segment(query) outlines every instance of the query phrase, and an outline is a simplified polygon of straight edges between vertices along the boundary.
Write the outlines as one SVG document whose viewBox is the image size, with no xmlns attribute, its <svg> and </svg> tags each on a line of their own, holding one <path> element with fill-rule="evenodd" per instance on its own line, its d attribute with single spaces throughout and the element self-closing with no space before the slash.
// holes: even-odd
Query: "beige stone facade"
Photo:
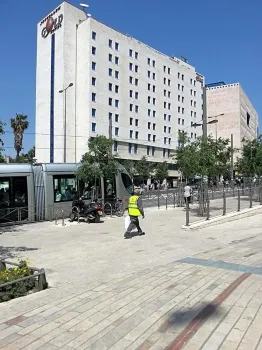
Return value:
<svg viewBox="0 0 262 350">
<path fill-rule="evenodd" d="M 215 124 L 209 124 L 207 130 L 209 135 L 211 134 L 215 139 L 216 137 L 231 138 L 231 134 L 233 134 L 234 148 L 241 149 L 243 145 L 243 138 L 250 140 L 256 139 L 258 133 L 259 121 L 258 115 L 255 109 L 239 83 L 225 85 L 210 87 L 207 88 L 207 110 L 208 122 L 216 118 L 219 121 Z M 236 152 L 235 156 L 239 155 L 239 152 Z"/>
</svg>

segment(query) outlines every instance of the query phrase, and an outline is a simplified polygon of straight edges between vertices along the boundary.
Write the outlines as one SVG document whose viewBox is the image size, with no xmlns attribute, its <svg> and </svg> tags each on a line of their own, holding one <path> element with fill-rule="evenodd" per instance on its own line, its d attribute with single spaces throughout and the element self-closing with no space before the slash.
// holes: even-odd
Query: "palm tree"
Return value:
<svg viewBox="0 0 262 350">
<path fill-rule="evenodd" d="M 24 132 L 29 127 L 29 123 L 27 119 L 28 118 L 26 115 L 20 114 L 16 114 L 16 118 L 11 118 L 10 121 L 11 126 L 13 130 L 14 136 L 14 147 L 16 151 L 17 155 L 17 158 L 19 158 L 20 153 L 22 149 L 23 142 L 23 138 Z"/>
</svg>

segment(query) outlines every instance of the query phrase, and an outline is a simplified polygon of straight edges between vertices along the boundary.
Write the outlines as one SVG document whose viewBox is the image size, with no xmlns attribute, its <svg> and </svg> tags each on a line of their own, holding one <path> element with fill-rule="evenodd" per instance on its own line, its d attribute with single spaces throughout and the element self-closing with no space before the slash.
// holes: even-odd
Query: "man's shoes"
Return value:
<svg viewBox="0 0 262 350">
<path fill-rule="evenodd" d="M 139 232 L 138 235 L 141 236 L 145 235 L 145 232 Z"/>
<path fill-rule="evenodd" d="M 126 232 L 124 235 L 124 238 L 127 239 L 131 239 L 132 237 L 130 233 Z"/>
</svg>

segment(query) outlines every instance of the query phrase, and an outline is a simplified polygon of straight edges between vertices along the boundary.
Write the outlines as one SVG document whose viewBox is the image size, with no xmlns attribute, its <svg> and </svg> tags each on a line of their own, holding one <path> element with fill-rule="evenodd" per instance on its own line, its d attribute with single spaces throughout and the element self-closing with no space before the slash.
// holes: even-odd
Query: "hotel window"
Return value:
<svg viewBox="0 0 262 350">
<path fill-rule="evenodd" d="M 109 61 L 112 62 L 112 58 L 113 58 L 112 54 L 109 54 Z"/>
<path fill-rule="evenodd" d="M 129 70 L 132 71 L 133 69 L 133 64 L 131 63 L 129 63 Z"/>
<path fill-rule="evenodd" d="M 92 108 L 92 117 L 96 117 L 96 109 Z"/>
<path fill-rule="evenodd" d="M 191 106 L 193 106 L 193 100 L 191 100 Z"/>
<path fill-rule="evenodd" d="M 148 141 L 151 141 L 151 134 L 148 134 Z"/>
<path fill-rule="evenodd" d="M 194 112 L 194 116 L 196 119 L 196 112 Z"/>
<path fill-rule="evenodd" d="M 180 84 L 178 84 L 178 90 L 180 90 Z"/>
<path fill-rule="evenodd" d="M 155 119 L 156 115 L 156 111 L 153 111 L 153 116 Z"/>
<path fill-rule="evenodd" d="M 135 119 L 135 126 L 138 127 L 139 125 L 139 120 L 137 119 Z"/>
<path fill-rule="evenodd" d="M 137 130 L 135 133 L 135 139 L 138 139 L 139 133 Z"/>
<path fill-rule="evenodd" d="M 139 111 L 139 107 L 137 106 L 135 106 L 135 112 L 138 113 Z"/>
<path fill-rule="evenodd" d="M 180 72 L 178 72 L 178 80 L 180 77 Z"/>
<path fill-rule="evenodd" d="M 166 96 L 166 90 L 164 90 L 164 96 Z"/>
<path fill-rule="evenodd" d="M 154 122 L 153 124 L 153 130 L 157 129 L 156 128 L 156 124 Z"/>
<path fill-rule="evenodd" d="M 119 86 L 117 85 L 115 85 L 115 93 L 119 93 Z"/>
<path fill-rule="evenodd" d="M 135 81 L 135 85 L 138 86 L 138 78 L 136 78 Z"/>
<path fill-rule="evenodd" d="M 178 105 L 178 113 L 180 113 L 181 109 L 180 105 L 179 107 Z"/>
<path fill-rule="evenodd" d="M 133 137 L 133 130 L 130 130 L 130 134 L 129 138 L 132 139 Z"/>
<path fill-rule="evenodd" d="M 96 86 L 96 78 L 92 77 L 92 86 Z"/>
<path fill-rule="evenodd" d="M 95 102 L 96 102 L 96 93 L 92 93 L 92 101 Z"/>
<path fill-rule="evenodd" d="M 119 51 L 119 43 L 115 42 L 115 50 L 118 51 Z"/>
<path fill-rule="evenodd" d="M 164 138 L 164 144 L 166 144 L 166 142 L 167 138 L 165 136 Z"/>
<path fill-rule="evenodd" d="M 129 153 L 132 153 L 132 145 L 133 144 L 129 143 Z"/>
<path fill-rule="evenodd" d="M 193 90 L 191 88 L 190 93 L 192 97 L 193 94 Z"/>
<path fill-rule="evenodd" d="M 182 91 L 184 91 L 184 86 L 182 84 Z"/>
<path fill-rule="evenodd" d="M 167 104 L 168 103 L 164 102 L 164 108 L 166 108 Z"/>
<path fill-rule="evenodd" d="M 153 59 L 152 64 L 155 69 L 155 61 Z"/>
<path fill-rule="evenodd" d="M 194 101 L 194 107 L 196 107 L 196 101 Z"/>
<path fill-rule="evenodd" d="M 114 141 L 114 152 L 117 152 L 118 150 L 118 142 L 116 141 Z"/>
<path fill-rule="evenodd" d="M 180 95 L 178 95 L 178 101 L 180 101 Z"/>
<path fill-rule="evenodd" d="M 184 119 L 182 119 L 182 125 L 184 125 Z"/>
<path fill-rule="evenodd" d="M 92 31 L 92 40 L 96 40 L 96 32 Z"/>
<path fill-rule="evenodd" d="M 148 70 L 148 78 L 150 78 L 151 74 L 150 70 L 149 72 Z"/>
<path fill-rule="evenodd" d="M 181 80 L 184 80 L 184 76 L 183 73 L 181 78 L 183 79 Z"/>
<path fill-rule="evenodd" d="M 133 110 L 133 104 L 130 104 L 129 110 L 132 112 Z"/>
<path fill-rule="evenodd" d="M 138 59 L 138 52 L 135 52 L 135 59 Z"/>
<path fill-rule="evenodd" d="M 164 119 L 166 122 L 166 119 L 167 115 L 165 113 L 164 115 Z"/>
<path fill-rule="evenodd" d="M 170 111 L 171 107 L 171 103 L 168 103 L 168 108 Z"/>
<path fill-rule="evenodd" d="M 182 114 L 184 114 L 184 108 L 182 106 Z"/>
<path fill-rule="evenodd" d="M 168 115 L 168 120 L 170 123 L 171 119 L 171 115 Z"/>
<path fill-rule="evenodd" d="M 96 69 L 96 63 L 94 62 L 92 62 L 92 70 L 95 71 Z"/>
<path fill-rule="evenodd" d="M 193 117 L 193 111 L 191 111 L 191 117 Z"/>
<path fill-rule="evenodd" d="M 168 74 L 171 74 L 171 70 L 172 69 L 168 68 Z"/>
<path fill-rule="evenodd" d="M 109 120 L 112 120 L 112 114 L 113 113 L 109 112 Z"/>
<path fill-rule="evenodd" d="M 149 57 L 147 60 L 148 65 L 150 65 L 151 60 L 150 59 Z"/>
<path fill-rule="evenodd" d="M 149 108 L 148 110 L 148 116 L 152 115 L 151 114 L 151 110 Z"/>
<path fill-rule="evenodd" d="M 151 86 L 148 82 L 148 91 L 150 91 L 150 86 Z"/>
<path fill-rule="evenodd" d="M 153 135 L 153 142 L 156 142 L 156 135 Z"/>
<path fill-rule="evenodd" d="M 115 122 L 119 122 L 119 115 L 117 114 L 115 114 Z"/>
<path fill-rule="evenodd" d="M 108 43 L 110 48 L 112 48 L 113 43 L 111 39 L 110 38 Z"/>
<path fill-rule="evenodd" d="M 152 156 L 155 156 L 155 147 L 152 147 Z"/>
<path fill-rule="evenodd" d="M 130 125 L 134 124 L 133 123 L 133 118 L 130 118 Z"/>
<path fill-rule="evenodd" d="M 129 79 L 129 83 L 132 84 L 133 84 L 133 77 L 130 76 Z"/>
<path fill-rule="evenodd" d="M 133 55 L 133 50 L 131 49 L 129 49 L 129 57 L 132 57 Z"/>
<path fill-rule="evenodd" d="M 168 132 L 167 131 L 167 127 L 165 125 L 164 127 L 164 133 Z"/>
<path fill-rule="evenodd" d="M 196 97 L 196 91 L 194 91 L 194 97 Z"/>
<path fill-rule="evenodd" d="M 117 127 L 115 127 L 115 136 L 118 136 L 119 134 L 119 128 Z"/>
<path fill-rule="evenodd" d="M 112 83 L 109 83 L 109 91 L 112 91 L 112 85 L 113 87 Z"/>
<path fill-rule="evenodd" d="M 182 95 L 182 104 L 184 101 L 184 97 Z"/>
<path fill-rule="evenodd" d="M 170 135 L 171 131 L 171 127 L 168 128 L 168 132 Z"/>
<path fill-rule="evenodd" d="M 171 138 L 169 138 L 168 140 L 169 146 L 171 143 Z"/>
<path fill-rule="evenodd" d="M 112 78 L 113 72 L 113 71 L 110 67 L 109 70 L 109 76 L 111 76 Z"/>
<path fill-rule="evenodd" d="M 153 80 L 155 80 L 156 76 L 155 72 L 154 74 L 153 72 Z"/>
<path fill-rule="evenodd" d="M 109 105 L 112 106 L 112 102 L 113 100 L 110 96 L 109 101 Z"/>
<path fill-rule="evenodd" d="M 135 99 L 138 99 L 139 97 L 139 96 L 138 92 L 135 92 Z"/>
<path fill-rule="evenodd" d="M 116 56 L 115 59 L 115 64 L 118 65 L 119 65 L 119 57 Z"/>
<path fill-rule="evenodd" d="M 134 97 L 133 96 L 133 91 L 131 89 L 129 93 L 130 98 Z"/>
<path fill-rule="evenodd" d="M 137 144 L 134 144 L 134 154 L 137 154 L 138 147 Z"/>
<path fill-rule="evenodd" d="M 92 132 L 96 132 L 96 123 L 92 123 Z"/>
<path fill-rule="evenodd" d="M 148 97 L 148 103 L 152 102 L 151 101 L 151 97 L 149 95 Z"/>
<path fill-rule="evenodd" d="M 166 79 L 165 76 L 163 80 L 165 85 L 166 85 Z"/>
<path fill-rule="evenodd" d="M 166 66 L 163 66 L 163 70 L 165 74 L 166 71 Z"/>
<path fill-rule="evenodd" d="M 115 107 L 118 108 L 119 106 L 119 100 L 116 99 L 115 102 Z"/>
<path fill-rule="evenodd" d="M 155 92 L 156 88 L 157 87 L 153 85 L 153 92 Z"/>
<path fill-rule="evenodd" d="M 171 86 L 171 81 L 172 80 L 168 79 L 168 86 Z"/>
<path fill-rule="evenodd" d="M 181 122 L 181 118 L 178 118 L 178 124 L 180 125 Z"/>
<path fill-rule="evenodd" d="M 150 146 L 147 146 L 147 156 L 151 155 L 150 154 Z"/>
<path fill-rule="evenodd" d="M 138 65 L 135 65 L 135 72 L 138 73 Z"/>
<path fill-rule="evenodd" d="M 96 47 L 92 47 L 92 55 L 96 55 Z"/>
<path fill-rule="evenodd" d="M 119 79 L 119 72 L 117 71 L 115 71 L 115 78 L 118 79 Z"/>
<path fill-rule="evenodd" d="M 192 86 L 193 82 L 193 79 L 190 79 L 190 83 Z"/>
<path fill-rule="evenodd" d="M 168 91 L 168 98 L 171 98 L 171 93 L 172 92 Z"/>
<path fill-rule="evenodd" d="M 149 123 L 148 121 L 148 129 L 150 129 L 151 125 L 150 121 Z"/>
<path fill-rule="evenodd" d="M 153 98 L 153 105 L 157 104 L 156 103 L 156 98 Z"/>
</svg>

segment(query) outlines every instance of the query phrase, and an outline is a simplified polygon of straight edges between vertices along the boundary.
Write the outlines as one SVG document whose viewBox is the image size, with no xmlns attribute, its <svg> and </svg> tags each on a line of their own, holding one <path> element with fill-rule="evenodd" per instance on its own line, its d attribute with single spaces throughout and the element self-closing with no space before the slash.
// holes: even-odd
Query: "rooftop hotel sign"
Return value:
<svg viewBox="0 0 262 350">
<path fill-rule="evenodd" d="M 57 14 L 60 9 L 60 7 L 59 7 L 46 17 L 40 22 L 40 26 L 44 26 L 41 33 L 42 37 L 45 38 L 50 34 L 48 33 L 52 33 L 58 29 L 62 26 L 63 18 L 63 14 Z"/>
</svg>

